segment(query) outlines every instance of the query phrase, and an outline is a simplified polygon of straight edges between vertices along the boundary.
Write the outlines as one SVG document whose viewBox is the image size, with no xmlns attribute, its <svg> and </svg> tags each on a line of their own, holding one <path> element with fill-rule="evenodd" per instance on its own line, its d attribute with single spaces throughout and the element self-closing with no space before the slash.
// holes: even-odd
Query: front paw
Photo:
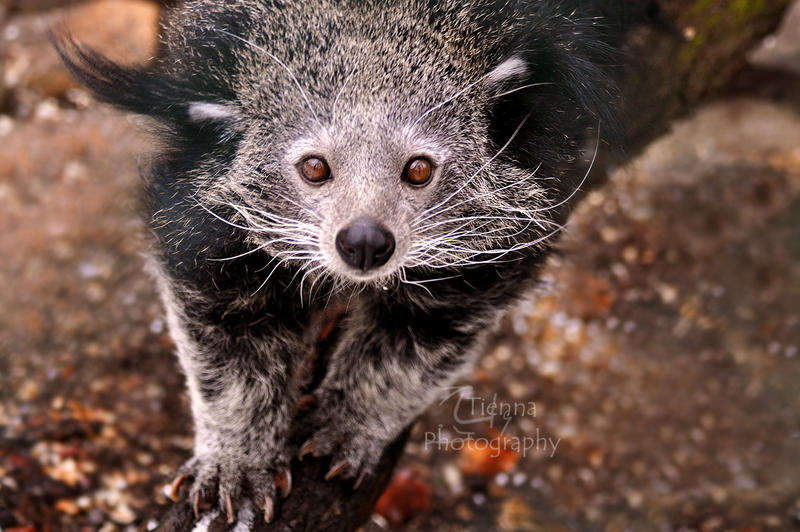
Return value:
<svg viewBox="0 0 800 532">
<path fill-rule="evenodd" d="M 305 455 L 311 454 L 316 457 L 328 456 L 332 457 L 330 468 L 325 477 L 326 481 L 338 476 L 350 479 L 355 479 L 354 488 L 358 488 L 365 477 L 373 473 L 379 461 L 388 440 L 380 434 L 372 434 L 363 427 L 356 426 L 341 420 L 328 419 L 324 426 L 314 425 L 318 427 L 310 438 L 305 441 L 298 451 L 298 457 L 301 461 Z"/>
<path fill-rule="evenodd" d="M 286 459 L 260 460 L 255 461 L 245 457 L 238 457 L 233 453 L 222 452 L 218 454 L 199 455 L 192 458 L 181 467 L 176 478 L 171 485 L 170 496 L 175 502 L 180 499 L 181 489 L 187 480 L 191 481 L 189 496 L 196 518 L 200 517 L 201 512 L 218 505 L 219 510 L 225 513 L 230 524 L 236 520 L 236 510 L 243 496 L 250 496 L 257 508 L 261 509 L 266 523 L 272 522 L 275 514 L 275 498 L 277 493 L 283 497 L 287 496 L 291 488 L 291 474 Z"/>
</svg>

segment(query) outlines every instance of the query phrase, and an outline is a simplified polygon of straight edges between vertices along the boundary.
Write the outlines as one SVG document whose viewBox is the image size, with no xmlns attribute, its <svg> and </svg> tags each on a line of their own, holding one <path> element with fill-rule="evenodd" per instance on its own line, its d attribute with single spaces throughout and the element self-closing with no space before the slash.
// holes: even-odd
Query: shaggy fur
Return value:
<svg viewBox="0 0 800 532">
<path fill-rule="evenodd" d="M 193 477 L 192 495 L 216 493 L 222 509 L 247 491 L 271 519 L 276 489 L 274 475 L 288 470 L 293 452 L 285 441 L 298 386 L 292 377 L 311 340 L 307 324 L 332 298 L 345 300 L 348 308 L 341 335 L 317 395 L 316 432 L 305 448 L 333 455 L 333 464 L 346 464 L 345 476 L 369 475 L 384 447 L 472 362 L 490 325 L 533 284 L 538 269 L 560 229 L 600 142 L 616 143 L 618 133 L 615 78 L 620 42 L 627 27 L 645 15 L 649 1 L 562 0 L 475 1 L 259 0 L 194 0 L 170 11 L 164 31 L 165 55 L 149 66 L 122 67 L 64 37 L 56 40 L 67 67 L 101 100 L 154 119 L 162 150 L 146 177 L 148 220 L 156 239 L 154 267 L 189 388 L 196 427 L 195 454 L 183 471 Z M 352 269 L 336 254 L 334 235 L 354 220 L 368 217 L 394 233 L 397 247 L 387 263 L 366 273 Z M 406 161 L 423 155 L 434 164 L 433 180 L 425 187 L 411 187 L 400 178 Z M 298 175 L 297 165 L 306 156 L 323 157 L 331 167 L 331 180 L 311 186 Z"/>
</svg>

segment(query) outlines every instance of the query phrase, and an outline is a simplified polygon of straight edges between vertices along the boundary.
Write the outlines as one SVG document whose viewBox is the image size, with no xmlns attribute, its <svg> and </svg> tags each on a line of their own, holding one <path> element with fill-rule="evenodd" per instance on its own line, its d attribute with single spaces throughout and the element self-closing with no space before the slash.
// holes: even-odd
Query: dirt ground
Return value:
<svg viewBox="0 0 800 532">
<path fill-rule="evenodd" d="M 774 83 L 713 103 L 682 122 L 581 204 L 537 294 L 509 315 L 474 374 L 418 422 L 397 477 L 364 530 L 451 531 L 800 531 L 800 93 Z M 169 505 L 162 489 L 173 469 L 189 456 L 192 442 L 187 400 L 152 281 L 144 274 L 142 253 L 148 244 L 137 216 L 139 158 L 150 149 L 135 121 L 93 102 L 67 79 L 44 37 L 48 22 L 62 16 L 61 11 L 4 11 L 0 5 L 0 230 L 0 530 L 150 530 Z M 103 2 L 84 7 L 78 16 L 101 44 L 110 39 L 129 54 L 146 60 L 156 13 L 147 1 Z M 779 38 L 770 39 L 752 57 L 762 65 L 800 73 L 800 3 Z M 117 41 L 121 33 L 138 36 L 130 47 Z"/>
</svg>

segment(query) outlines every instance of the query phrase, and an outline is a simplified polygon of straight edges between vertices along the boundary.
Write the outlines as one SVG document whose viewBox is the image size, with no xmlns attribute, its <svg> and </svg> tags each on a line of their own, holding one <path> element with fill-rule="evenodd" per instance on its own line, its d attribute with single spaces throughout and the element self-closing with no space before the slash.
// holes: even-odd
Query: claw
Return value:
<svg viewBox="0 0 800 532">
<path fill-rule="evenodd" d="M 194 514 L 196 519 L 200 519 L 200 509 L 202 498 L 201 492 L 199 491 L 195 493 L 194 499 L 192 507 L 193 507 Z"/>
<path fill-rule="evenodd" d="M 281 498 L 286 498 L 290 494 L 292 487 L 292 480 L 291 471 L 288 469 L 284 469 L 280 471 L 276 477 L 276 482 Z"/>
<path fill-rule="evenodd" d="M 274 517 L 274 500 L 269 496 L 265 496 L 265 501 L 262 507 L 265 522 L 268 524 L 271 523 Z"/>
<path fill-rule="evenodd" d="M 315 450 L 315 446 L 312 440 L 307 440 L 301 447 L 298 453 L 298 459 L 302 461 L 303 457 L 314 452 Z"/>
<path fill-rule="evenodd" d="M 179 491 L 181 486 L 184 482 L 186 478 L 186 475 L 180 474 L 173 482 L 169 494 L 169 498 L 174 502 L 180 501 Z"/>
<path fill-rule="evenodd" d="M 236 519 L 234 511 L 232 498 L 230 494 L 226 493 L 225 496 L 225 508 L 227 519 L 228 524 L 234 523 Z"/>
<path fill-rule="evenodd" d="M 353 486 L 353 489 L 356 490 L 358 489 L 367 475 L 366 471 L 362 471 L 357 478 Z"/>
<path fill-rule="evenodd" d="M 337 463 L 333 464 L 328 472 L 325 477 L 325 480 L 328 481 L 340 474 L 343 471 L 351 464 L 345 459 Z"/>
</svg>

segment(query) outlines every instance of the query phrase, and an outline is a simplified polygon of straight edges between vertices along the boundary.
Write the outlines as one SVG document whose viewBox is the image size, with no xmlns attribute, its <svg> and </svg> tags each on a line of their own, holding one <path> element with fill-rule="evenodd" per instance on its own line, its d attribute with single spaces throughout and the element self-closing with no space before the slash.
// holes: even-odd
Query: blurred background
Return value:
<svg viewBox="0 0 800 532">
<path fill-rule="evenodd" d="M 680 121 L 581 203 L 537 293 L 507 317 L 474 374 L 418 422 L 398 472 L 365 530 L 453 531 L 646 531 L 800 531 L 800 4 L 793 6 L 779 31 L 749 53 L 750 68 L 726 93 Z M 189 456 L 192 443 L 188 405 L 154 286 L 142 269 L 147 240 L 136 210 L 139 192 L 137 157 L 152 149 L 134 120 L 96 103 L 70 81 L 46 38 L 49 26 L 65 19 L 81 39 L 125 62 L 147 60 L 155 51 L 159 5 L 145 0 L 105 0 L 81 3 L 49 0 L 0 0 L 0 499 L 0 530 L 150 530 L 169 505 L 162 489 L 176 467 Z"/>
</svg>

